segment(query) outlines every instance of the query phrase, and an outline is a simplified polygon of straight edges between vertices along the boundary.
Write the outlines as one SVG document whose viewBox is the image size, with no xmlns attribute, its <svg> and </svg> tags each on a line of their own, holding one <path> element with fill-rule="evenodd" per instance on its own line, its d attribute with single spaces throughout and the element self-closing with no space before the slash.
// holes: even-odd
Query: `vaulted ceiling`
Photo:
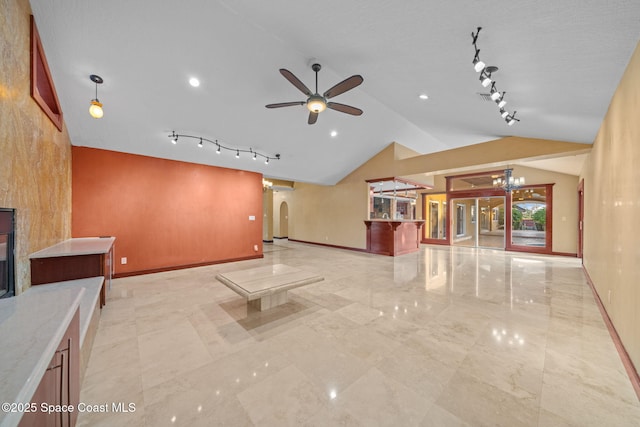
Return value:
<svg viewBox="0 0 640 427">
<path fill-rule="evenodd" d="M 269 1 L 227 0 L 154 1 L 30 0 L 73 144 L 260 172 L 269 177 L 327 184 L 335 183 L 393 141 L 424 154 L 483 142 L 510 135 L 592 144 L 619 81 L 640 36 L 640 3 L 636 0 L 551 0 L 499 2 L 487 0 L 430 1 L 352 0 L 273 0 Z M 356 73 L 364 76 L 364 84 L 333 99 L 363 109 L 364 115 L 357 117 L 329 110 L 320 114 L 317 124 L 307 125 L 308 110 L 303 106 L 267 110 L 265 104 L 305 100 L 305 96 L 279 74 L 280 67 L 288 69 L 313 90 L 315 85 L 311 63 L 320 62 L 319 92 Z M 518 124 L 507 126 L 494 103 L 481 98 L 489 89 L 482 87 L 472 66 L 473 53 L 471 32 L 482 26 L 478 39 L 481 60 L 500 69 L 493 76 L 499 91 L 506 91 L 507 111 L 517 110 Z M 243 153 L 238 160 L 231 151 L 217 155 L 213 143 L 198 149 L 197 140 L 182 139 L 174 146 L 167 137 L 172 131 L 205 137 L 231 147 L 282 157 L 266 165 Z M 88 75 L 99 74 L 105 81 L 98 88 L 98 97 L 104 105 L 104 117 L 98 121 L 88 115 L 89 102 L 96 94 Z M 201 84 L 196 89 L 188 84 L 190 77 L 197 77 Z"/>
</svg>

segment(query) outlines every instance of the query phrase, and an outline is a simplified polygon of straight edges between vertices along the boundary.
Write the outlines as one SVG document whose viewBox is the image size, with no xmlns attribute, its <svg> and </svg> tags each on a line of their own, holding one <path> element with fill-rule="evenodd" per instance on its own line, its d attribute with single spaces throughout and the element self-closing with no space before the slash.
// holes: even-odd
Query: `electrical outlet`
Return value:
<svg viewBox="0 0 640 427">
<path fill-rule="evenodd" d="M 127 264 L 127 257 L 122 257 L 121 260 L 121 264 L 123 265 Z"/>
<path fill-rule="evenodd" d="M 259 249 L 258 245 L 254 245 L 254 251 L 258 251 Z"/>
</svg>

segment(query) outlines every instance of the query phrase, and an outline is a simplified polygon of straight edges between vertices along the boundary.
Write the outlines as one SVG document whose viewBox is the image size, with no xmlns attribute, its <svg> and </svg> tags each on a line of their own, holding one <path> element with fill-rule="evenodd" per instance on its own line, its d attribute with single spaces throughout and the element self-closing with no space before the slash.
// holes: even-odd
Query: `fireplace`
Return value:
<svg viewBox="0 0 640 427">
<path fill-rule="evenodd" d="M 15 295 L 15 279 L 14 270 L 15 266 L 14 259 L 14 249 L 15 241 L 14 226 L 15 210 L 0 208 L 0 298 L 10 297 Z"/>
</svg>

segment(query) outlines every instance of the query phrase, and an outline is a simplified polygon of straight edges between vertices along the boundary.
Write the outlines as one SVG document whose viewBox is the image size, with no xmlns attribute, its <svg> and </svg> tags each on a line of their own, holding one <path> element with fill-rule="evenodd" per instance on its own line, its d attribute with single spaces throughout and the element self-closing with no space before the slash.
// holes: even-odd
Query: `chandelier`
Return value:
<svg viewBox="0 0 640 427">
<path fill-rule="evenodd" d="M 518 189 L 525 184 L 525 178 L 523 177 L 514 178 L 512 174 L 513 170 L 509 168 L 504 170 L 504 178 L 495 178 L 493 181 L 493 186 L 503 188 L 505 192 L 509 193 L 510 192 Z"/>
</svg>

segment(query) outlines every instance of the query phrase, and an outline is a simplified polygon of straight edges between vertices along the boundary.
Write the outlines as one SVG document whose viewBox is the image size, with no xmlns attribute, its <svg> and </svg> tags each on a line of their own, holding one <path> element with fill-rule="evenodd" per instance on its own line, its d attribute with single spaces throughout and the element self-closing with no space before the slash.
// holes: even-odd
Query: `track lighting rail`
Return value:
<svg viewBox="0 0 640 427">
<path fill-rule="evenodd" d="M 280 154 L 276 154 L 273 156 L 266 155 L 256 151 L 251 148 L 245 149 L 236 148 L 224 145 L 217 140 L 212 140 L 199 136 L 176 133 L 174 130 L 169 136 L 173 144 L 177 144 L 180 138 L 194 139 L 199 141 L 197 146 L 202 148 L 205 141 L 216 146 L 216 153 L 220 154 L 222 150 L 235 152 L 235 157 L 239 158 L 241 153 L 249 153 L 254 161 L 259 158 L 264 159 L 264 163 L 268 165 L 270 160 L 280 160 Z"/>
<path fill-rule="evenodd" d="M 478 26 L 476 32 L 471 31 L 472 43 L 474 47 L 474 56 L 472 62 L 475 72 L 480 73 L 479 80 L 483 87 L 490 87 L 490 98 L 497 104 L 499 113 L 508 125 L 511 126 L 520 120 L 515 118 L 515 111 L 511 114 L 504 108 L 507 103 L 504 99 L 506 92 L 500 93 L 496 87 L 496 83 L 493 79 L 492 74 L 498 71 L 498 66 L 488 66 L 479 58 L 480 50 L 477 46 L 477 42 L 480 30 L 483 28 Z"/>
</svg>

